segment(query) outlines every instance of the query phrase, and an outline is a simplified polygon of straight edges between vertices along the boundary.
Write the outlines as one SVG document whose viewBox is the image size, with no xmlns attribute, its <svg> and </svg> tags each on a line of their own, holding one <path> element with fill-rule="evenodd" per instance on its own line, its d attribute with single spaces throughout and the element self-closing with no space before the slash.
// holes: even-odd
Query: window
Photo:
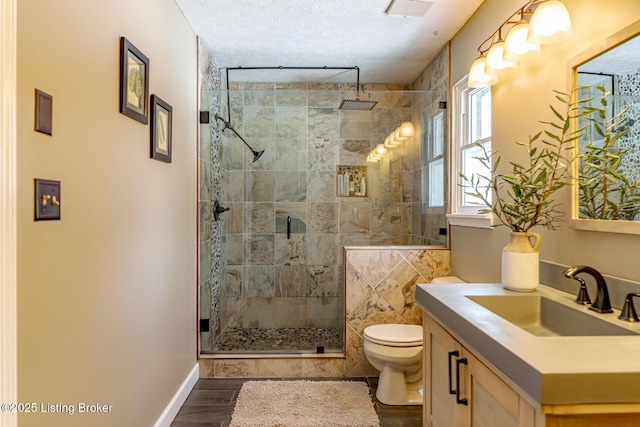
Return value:
<svg viewBox="0 0 640 427">
<path fill-rule="evenodd" d="M 422 157 L 422 200 L 428 203 L 423 203 L 423 212 L 426 213 L 426 208 L 443 208 L 445 205 L 445 175 L 444 163 L 445 119 L 444 112 L 440 111 L 435 112 L 430 110 L 422 113 L 423 142 Z"/>
<path fill-rule="evenodd" d="M 483 207 L 480 200 L 466 193 L 462 179 L 458 177 L 461 172 L 468 177 L 480 175 L 490 177 L 490 170 L 475 158 L 482 155 L 482 148 L 491 153 L 491 91 L 490 87 L 474 89 L 467 86 L 467 77 L 455 85 L 453 97 L 454 101 L 452 136 L 452 181 L 456 183 L 452 188 L 452 213 L 449 217 L 450 223 L 454 225 L 464 225 L 480 227 L 491 227 L 491 215 L 479 215 L 477 211 Z"/>
</svg>

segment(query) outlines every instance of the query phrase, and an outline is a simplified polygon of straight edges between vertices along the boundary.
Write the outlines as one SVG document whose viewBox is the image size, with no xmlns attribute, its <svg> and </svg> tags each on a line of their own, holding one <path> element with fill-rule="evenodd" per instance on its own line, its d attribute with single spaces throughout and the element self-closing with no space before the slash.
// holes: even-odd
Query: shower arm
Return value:
<svg viewBox="0 0 640 427">
<path fill-rule="evenodd" d="M 277 66 L 273 67 L 229 67 L 225 68 L 226 76 L 226 80 L 225 84 L 227 93 L 227 120 L 224 120 L 223 118 L 216 114 L 216 118 L 220 118 L 225 123 L 225 127 L 230 129 L 243 140 L 243 142 L 248 146 L 247 142 L 242 139 L 235 130 L 230 123 L 231 121 L 231 110 L 229 88 L 229 71 L 250 70 L 354 70 L 357 72 L 356 83 L 356 99 L 359 100 L 359 76 L 360 70 L 358 66 L 348 67 L 331 67 L 327 66 L 315 67 L 300 67 L 292 66 L 288 67 L 282 66 Z"/>
</svg>

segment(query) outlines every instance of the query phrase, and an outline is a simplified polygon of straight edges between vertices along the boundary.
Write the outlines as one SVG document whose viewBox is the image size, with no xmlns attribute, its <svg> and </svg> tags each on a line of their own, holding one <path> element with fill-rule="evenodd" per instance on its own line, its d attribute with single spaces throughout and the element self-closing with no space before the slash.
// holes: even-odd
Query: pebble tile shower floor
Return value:
<svg viewBox="0 0 640 427">
<path fill-rule="evenodd" d="M 199 379 L 197 383 L 174 420 L 170 427 L 227 427 L 230 423 L 239 390 L 244 382 L 256 379 L 242 378 L 215 378 L 213 379 Z M 381 403 L 374 397 L 379 377 L 367 377 L 365 378 L 350 378 L 349 380 L 366 381 L 369 386 L 370 393 L 375 404 L 375 408 L 380 420 L 381 427 L 422 427 L 422 406 L 389 406 Z M 304 378 L 310 380 L 331 380 L 331 378 Z"/>
<path fill-rule="evenodd" d="M 318 347 L 322 346 L 325 353 L 342 351 L 342 332 L 336 328 L 229 328 L 223 335 L 215 348 L 213 352 L 236 353 L 269 352 L 296 352 L 315 353 Z"/>
</svg>

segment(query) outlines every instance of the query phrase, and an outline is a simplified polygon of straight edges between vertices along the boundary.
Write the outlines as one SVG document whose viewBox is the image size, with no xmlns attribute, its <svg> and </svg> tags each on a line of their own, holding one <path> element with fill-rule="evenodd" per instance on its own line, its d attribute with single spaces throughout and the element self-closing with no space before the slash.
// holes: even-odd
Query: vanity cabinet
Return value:
<svg viewBox="0 0 640 427">
<path fill-rule="evenodd" d="M 528 402 L 453 337 L 433 319 L 425 315 L 423 324 L 424 330 L 424 396 L 424 427 L 535 427 L 535 410 Z"/>
</svg>

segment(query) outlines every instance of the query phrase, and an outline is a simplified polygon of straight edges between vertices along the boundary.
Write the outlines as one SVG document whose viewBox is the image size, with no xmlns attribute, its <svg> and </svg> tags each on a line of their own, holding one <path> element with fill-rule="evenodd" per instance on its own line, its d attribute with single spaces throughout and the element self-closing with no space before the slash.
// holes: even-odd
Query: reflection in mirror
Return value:
<svg viewBox="0 0 640 427">
<path fill-rule="evenodd" d="M 578 145 L 577 184 L 574 194 L 574 212 L 572 224 L 575 228 L 640 234 L 640 229 L 633 222 L 640 222 L 640 35 L 640 23 L 636 23 L 601 43 L 572 61 L 575 66 L 573 70 L 579 98 L 585 101 L 584 107 L 592 112 L 579 120 L 578 126 L 585 128 Z"/>
</svg>

